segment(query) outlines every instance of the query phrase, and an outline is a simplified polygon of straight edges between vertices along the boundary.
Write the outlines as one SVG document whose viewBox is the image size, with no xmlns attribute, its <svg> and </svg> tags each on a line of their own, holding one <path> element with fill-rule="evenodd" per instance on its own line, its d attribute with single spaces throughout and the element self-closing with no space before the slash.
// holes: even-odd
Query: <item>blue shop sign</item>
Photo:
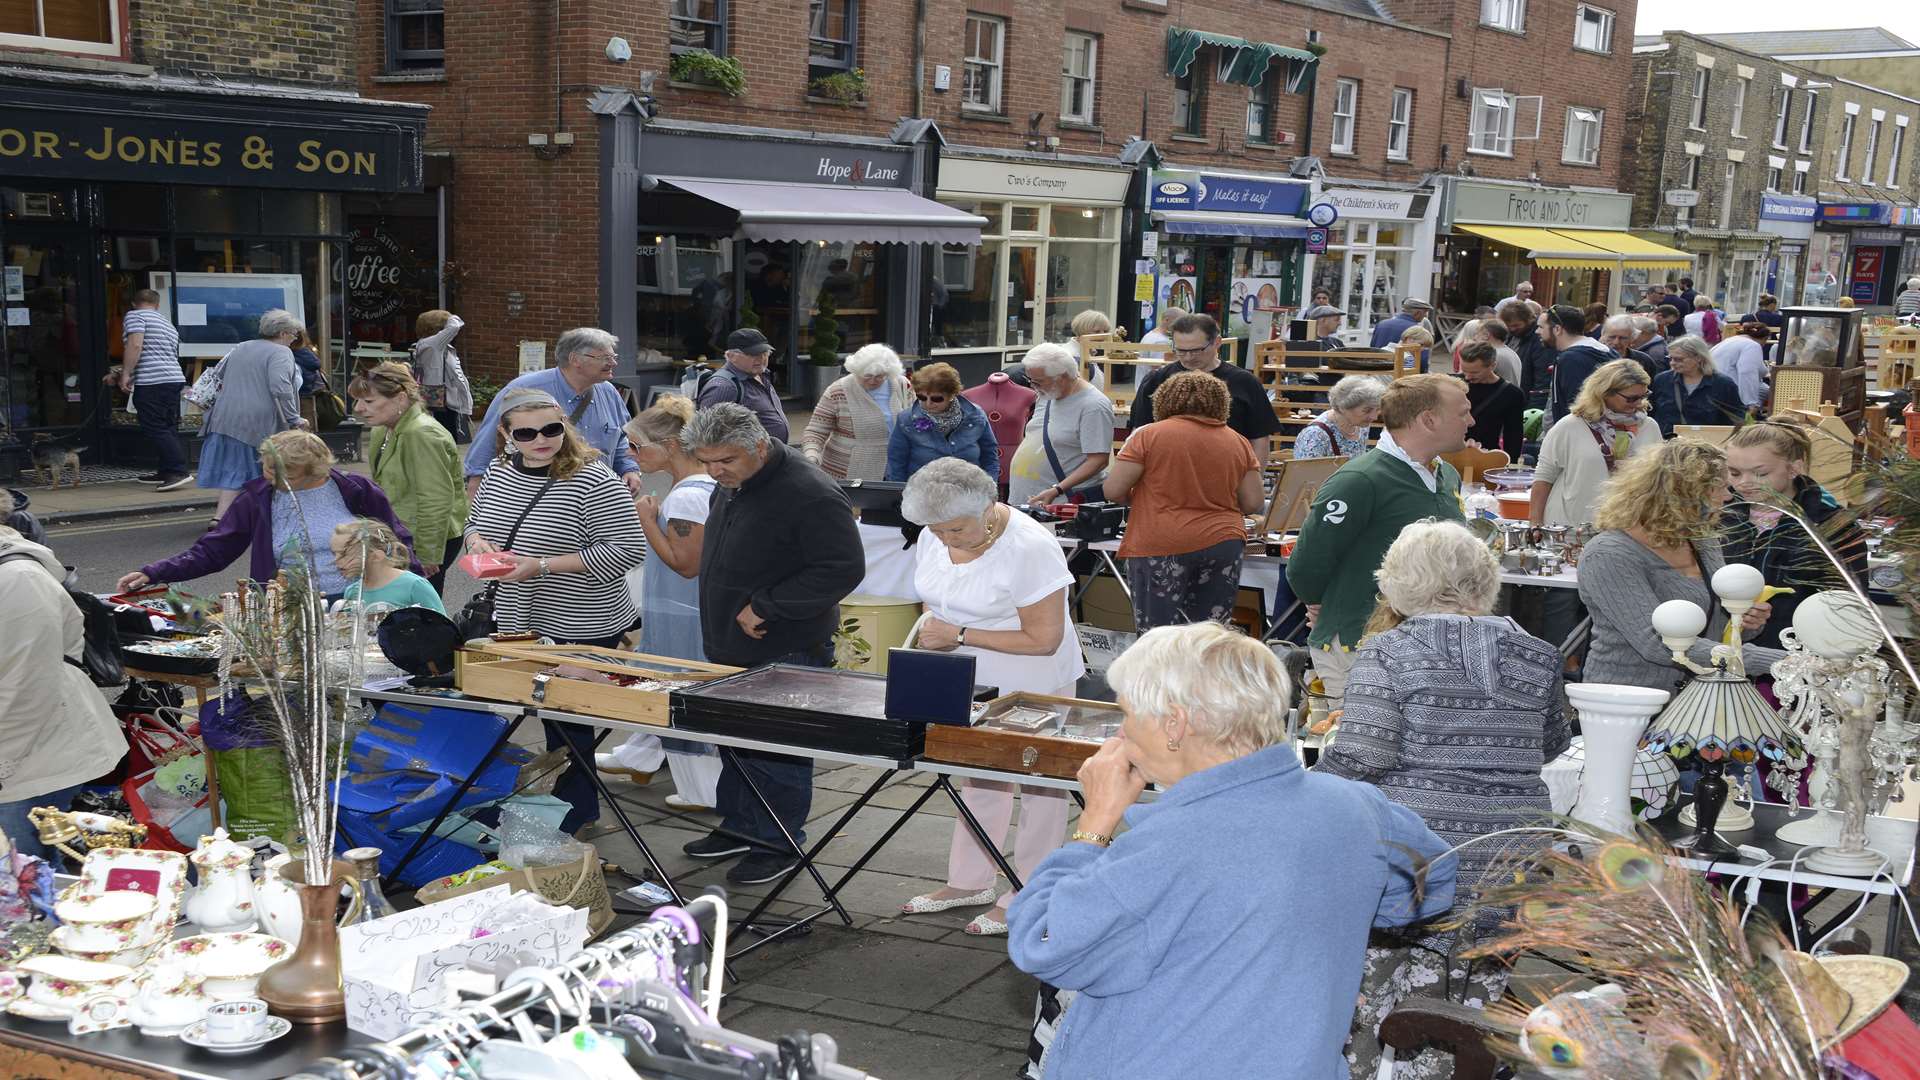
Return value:
<svg viewBox="0 0 1920 1080">
<path fill-rule="evenodd" d="M 1172 170 L 1153 172 L 1148 209 L 1159 211 L 1208 211 L 1298 217 L 1305 204 L 1311 186 L 1309 181 L 1231 176 Z"/>
<path fill-rule="evenodd" d="M 1846 203 L 1834 203 L 1820 202 L 1818 206 L 1819 220 L 1828 224 L 1851 225 L 1889 225 L 1891 218 L 1891 205 L 1884 202 Z"/>
<path fill-rule="evenodd" d="M 1763 194 L 1759 219 L 1800 223 L 1812 223 L 1818 216 L 1819 203 L 1812 198 L 1770 194 Z"/>
</svg>

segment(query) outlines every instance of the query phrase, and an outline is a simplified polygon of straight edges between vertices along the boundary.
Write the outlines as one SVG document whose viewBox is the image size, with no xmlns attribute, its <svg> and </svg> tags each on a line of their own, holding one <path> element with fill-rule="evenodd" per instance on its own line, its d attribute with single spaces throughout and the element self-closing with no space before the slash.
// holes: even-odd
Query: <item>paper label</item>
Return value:
<svg viewBox="0 0 1920 1080">
<path fill-rule="evenodd" d="M 177 306 L 178 326 L 207 326 L 207 305 L 203 303 L 188 303 L 183 302 Z"/>
</svg>

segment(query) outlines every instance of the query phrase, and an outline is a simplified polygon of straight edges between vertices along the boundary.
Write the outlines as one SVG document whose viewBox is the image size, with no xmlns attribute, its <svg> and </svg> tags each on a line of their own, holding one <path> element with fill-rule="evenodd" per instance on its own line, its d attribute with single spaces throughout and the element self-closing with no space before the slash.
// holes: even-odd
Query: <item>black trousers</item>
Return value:
<svg viewBox="0 0 1920 1080">
<path fill-rule="evenodd" d="M 186 475 L 188 471 L 186 458 L 179 439 L 178 430 L 181 413 L 181 394 L 184 388 L 183 381 L 135 386 L 131 394 L 141 430 L 153 445 L 157 460 L 157 474 L 170 479 Z"/>
</svg>

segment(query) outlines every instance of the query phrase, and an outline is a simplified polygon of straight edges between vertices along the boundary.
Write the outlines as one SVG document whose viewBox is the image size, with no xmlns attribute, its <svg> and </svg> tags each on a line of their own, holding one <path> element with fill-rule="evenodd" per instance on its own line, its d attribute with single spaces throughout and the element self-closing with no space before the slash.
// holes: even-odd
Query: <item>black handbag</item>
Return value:
<svg viewBox="0 0 1920 1080">
<path fill-rule="evenodd" d="M 61 582 L 62 587 L 83 617 L 83 650 L 80 659 L 63 655 L 64 662 L 85 672 L 96 687 L 120 687 L 128 681 L 119 656 L 120 638 L 112 608 L 94 595 L 72 585 L 72 572 L 70 567 L 68 579 Z M 0 562 L 28 560 L 44 567 L 35 556 L 23 551 L 0 557 Z"/>
<path fill-rule="evenodd" d="M 486 587 L 468 600 L 454 620 L 462 641 L 489 637 L 498 630 L 494 614 L 496 595 L 500 582 L 496 580 L 487 583 Z M 517 518 L 500 548 L 510 550 L 520 528 L 531 512 L 554 484 L 554 479 L 549 476 Z"/>
</svg>

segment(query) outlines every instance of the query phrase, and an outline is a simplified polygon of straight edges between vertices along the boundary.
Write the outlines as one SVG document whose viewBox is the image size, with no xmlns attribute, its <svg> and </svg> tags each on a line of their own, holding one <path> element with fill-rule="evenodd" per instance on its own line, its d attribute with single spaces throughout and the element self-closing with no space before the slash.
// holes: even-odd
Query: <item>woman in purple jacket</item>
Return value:
<svg viewBox="0 0 1920 1080">
<path fill-rule="evenodd" d="M 402 543 L 412 548 L 411 533 L 394 517 L 389 501 L 377 485 L 365 477 L 333 469 L 334 458 L 322 439 L 308 432 L 291 429 L 268 437 L 259 447 L 263 476 L 247 482 L 219 523 L 184 552 L 123 576 L 117 585 L 121 591 L 196 579 L 224 570 L 245 552 L 250 552 L 249 578 L 262 582 L 272 580 L 281 568 L 295 566 L 310 552 L 317 586 L 328 596 L 338 596 L 348 584 L 334 565 L 330 541 L 335 526 L 358 517 L 370 517 L 392 526 Z M 416 559 L 409 569 L 421 572 Z"/>
</svg>

